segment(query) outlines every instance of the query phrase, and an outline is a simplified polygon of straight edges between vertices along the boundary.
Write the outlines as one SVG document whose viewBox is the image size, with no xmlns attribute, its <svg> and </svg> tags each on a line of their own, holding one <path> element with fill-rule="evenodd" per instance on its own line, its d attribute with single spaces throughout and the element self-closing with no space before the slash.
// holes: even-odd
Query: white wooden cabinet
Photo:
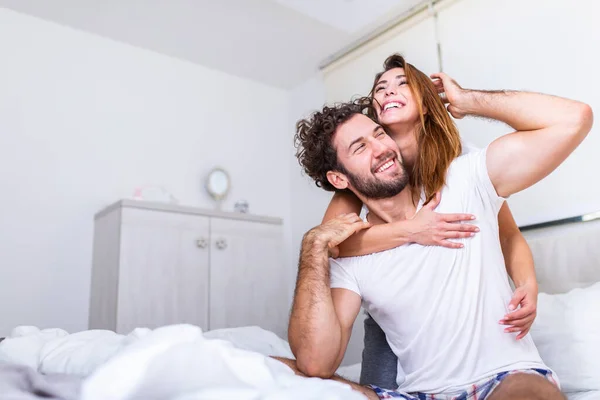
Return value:
<svg viewBox="0 0 600 400">
<path fill-rule="evenodd" d="M 109 329 L 125 334 L 137 327 L 154 328 L 175 323 L 188 323 L 200 326 L 204 330 L 254 325 L 273 331 L 281 337 L 286 338 L 289 309 L 289 284 L 283 261 L 283 244 L 282 221 L 277 218 L 258 217 L 245 214 L 217 212 L 167 204 L 123 200 L 98 213 L 95 219 L 93 263 L 89 325 L 91 329 Z"/>
</svg>

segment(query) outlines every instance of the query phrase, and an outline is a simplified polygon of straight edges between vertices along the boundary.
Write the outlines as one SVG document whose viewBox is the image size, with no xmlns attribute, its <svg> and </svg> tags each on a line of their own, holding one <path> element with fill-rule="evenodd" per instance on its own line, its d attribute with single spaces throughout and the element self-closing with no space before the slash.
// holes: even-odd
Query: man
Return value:
<svg viewBox="0 0 600 400">
<path fill-rule="evenodd" d="M 426 199 L 442 188 L 449 165 L 457 156 L 478 150 L 461 139 L 458 130 L 431 82 L 431 78 L 409 63 L 398 53 L 390 55 L 384 62 L 382 71 L 375 76 L 370 93 L 374 112 L 372 116 L 397 143 L 403 158 L 403 165 L 411 178 L 411 185 L 424 188 Z M 470 215 L 435 213 L 438 202 L 434 198 L 412 218 L 373 226 L 353 235 L 341 244 L 339 249 L 342 257 L 365 255 L 391 249 L 403 244 L 412 243 L 459 248 L 463 245 L 447 238 L 468 237 L 469 233 L 477 232 L 476 226 L 469 224 Z M 527 335 L 536 315 L 538 289 L 532 252 L 517 225 L 508 206 L 505 202 L 498 213 L 499 236 L 507 272 L 516 287 L 508 309 L 517 311 L 508 313 L 503 320 L 507 328 L 507 335 L 518 331 L 517 340 Z M 398 368 L 398 359 L 390 348 L 383 331 L 371 317 L 364 318 L 364 348 L 362 354 L 360 384 L 372 384 L 387 388 L 397 388 Z M 362 202 L 350 191 L 342 192 L 336 191 L 326 212 L 323 222 L 342 214 L 361 213 Z M 423 115 L 421 125 L 416 125 L 406 118 L 412 115 L 405 107 L 393 107 L 394 103 L 401 106 L 406 96 L 413 97 L 421 93 L 423 98 L 423 106 L 428 112 L 418 111 Z M 420 102 L 412 101 L 413 107 Z M 454 149 L 450 155 L 448 149 Z"/>
<path fill-rule="evenodd" d="M 383 330 L 392 349 L 399 360 L 398 390 L 374 389 L 380 398 L 398 397 L 408 399 L 434 398 L 523 399 L 563 399 L 551 372 L 542 362 L 530 336 L 518 341 L 505 333 L 498 320 L 508 312 L 506 304 L 511 294 L 498 236 L 498 212 L 505 198 L 534 184 L 552 172 L 583 140 L 591 128 L 593 118 L 590 106 L 574 101 L 540 94 L 517 92 L 489 92 L 465 90 L 443 73 L 437 77 L 450 104 L 448 109 L 454 117 L 474 115 L 500 120 L 517 130 L 492 142 L 485 150 L 457 158 L 448 168 L 438 211 L 477 214 L 480 234 L 468 239 L 460 239 L 464 247 L 459 250 L 410 244 L 372 255 L 335 260 L 328 260 L 329 251 L 354 233 L 369 226 L 356 215 L 343 215 L 309 231 L 304 237 L 295 296 L 289 327 L 289 341 L 296 358 L 294 367 L 308 376 L 331 377 L 341 363 L 353 325 L 362 304 Z M 373 223 L 389 222 L 412 217 L 423 205 L 423 198 L 415 204 L 423 188 L 409 186 L 397 144 L 354 103 L 329 107 L 298 124 L 299 159 L 305 170 L 321 187 L 324 182 L 338 190 L 351 190 L 378 218 Z M 419 124 L 421 107 L 408 106 L 422 95 L 404 99 L 407 122 Z M 373 392 L 363 392 L 374 399 Z"/>
</svg>

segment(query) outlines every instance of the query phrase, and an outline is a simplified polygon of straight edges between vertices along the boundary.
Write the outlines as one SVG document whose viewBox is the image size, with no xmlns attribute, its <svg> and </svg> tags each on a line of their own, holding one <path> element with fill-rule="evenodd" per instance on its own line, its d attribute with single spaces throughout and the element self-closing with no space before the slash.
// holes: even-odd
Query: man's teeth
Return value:
<svg viewBox="0 0 600 400">
<path fill-rule="evenodd" d="M 379 173 L 384 171 L 391 167 L 394 163 L 394 161 L 392 160 L 390 160 L 377 169 L 376 172 Z"/>
<path fill-rule="evenodd" d="M 387 103 L 384 107 L 384 110 L 387 110 L 393 108 L 401 108 L 403 105 L 401 103 L 397 102 L 389 102 L 391 103 Z"/>
</svg>

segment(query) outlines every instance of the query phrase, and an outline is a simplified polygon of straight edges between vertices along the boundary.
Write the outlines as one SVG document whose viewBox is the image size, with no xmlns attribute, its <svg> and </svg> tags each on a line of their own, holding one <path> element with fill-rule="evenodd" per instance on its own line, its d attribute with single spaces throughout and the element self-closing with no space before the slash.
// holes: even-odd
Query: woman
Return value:
<svg viewBox="0 0 600 400">
<path fill-rule="evenodd" d="M 370 95 L 373 108 L 373 116 L 398 144 L 413 187 L 424 187 L 425 205 L 412 219 L 375 226 L 356 234 L 340 245 L 339 256 L 357 256 L 385 250 L 407 243 L 461 248 L 462 244 L 452 242 L 447 239 L 467 238 L 478 232 L 475 226 L 456 222 L 468 220 L 470 216 L 461 214 L 440 214 L 433 212 L 440 200 L 439 193 L 445 181 L 445 172 L 453 159 L 464 153 L 459 134 L 438 93 L 444 89 L 440 82 L 432 83 L 431 79 L 408 63 L 399 54 L 394 54 L 384 61 L 384 71 L 376 76 Z M 500 323 L 509 326 L 504 330 L 508 333 L 519 332 L 517 339 L 521 339 L 528 333 L 535 318 L 538 291 L 531 251 L 516 224 L 506 202 L 499 213 L 500 240 L 508 273 L 517 288 L 509 305 L 509 310 L 514 310 L 520 305 L 520 309 L 506 315 Z M 361 384 L 373 384 L 383 387 L 395 387 L 397 359 L 385 341 L 385 336 L 377 324 L 369 316 L 365 321 L 365 346 L 361 376 Z M 333 197 L 325 214 L 324 221 L 345 213 L 360 213 L 362 204 L 352 193 L 338 192 Z M 412 96 L 421 114 L 421 124 L 416 130 L 408 128 L 402 110 Z M 464 117 L 449 105 L 448 111 L 456 118 Z M 369 219 L 379 218 L 374 215 L 369 215 Z M 409 90 L 411 96 L 404 96 Z"/>
</svg>

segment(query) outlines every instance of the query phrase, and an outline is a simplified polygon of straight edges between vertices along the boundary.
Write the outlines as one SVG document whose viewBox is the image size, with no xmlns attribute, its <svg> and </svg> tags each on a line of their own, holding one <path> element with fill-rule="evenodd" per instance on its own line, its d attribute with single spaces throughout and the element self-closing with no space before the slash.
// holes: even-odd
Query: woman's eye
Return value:
<svg viewBox="0 0 600 400">
<path fill-rule="evenodd" d="M 379 92 L 384 89 L 384 88 L 380 86 L 381 87 L 377 87 L 375 90 L 376 93 Z"/>
</svg>

